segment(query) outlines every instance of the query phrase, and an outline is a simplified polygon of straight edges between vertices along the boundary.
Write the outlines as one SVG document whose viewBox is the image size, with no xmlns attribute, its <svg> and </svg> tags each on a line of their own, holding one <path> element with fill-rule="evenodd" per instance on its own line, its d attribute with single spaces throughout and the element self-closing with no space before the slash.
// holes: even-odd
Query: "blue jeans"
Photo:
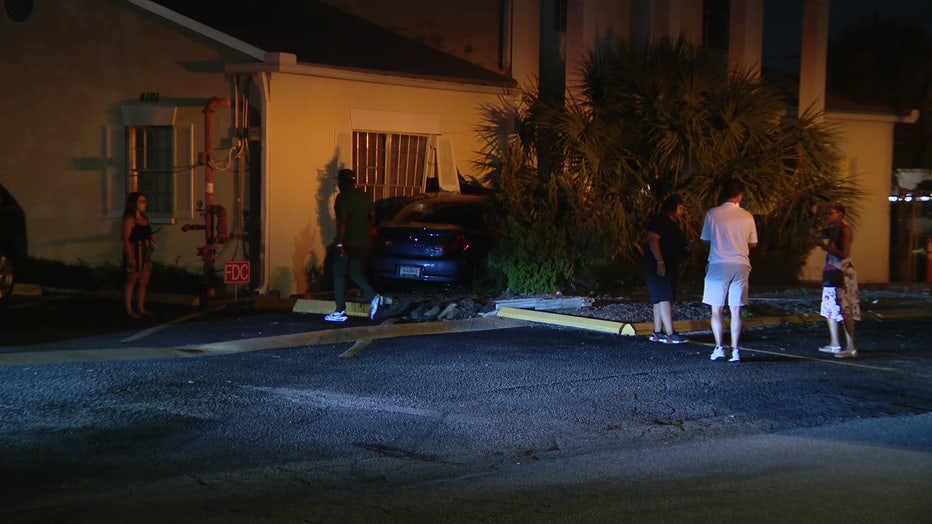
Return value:
<svg viewBox="0 0 932 524">
<path fill-rule="evenodd" d="M 334 244 L 333 251 L 333 280 L 336 311 L 345 311 L 346 307 L 346 276 L 348 271 L 349 276 L 353 281 L 363 292 L 367 303 L 377 295 L 365 276 L 365 265 L 368 255 L 368 247 L 344 245 L 343 253 Z"/>
</svg>

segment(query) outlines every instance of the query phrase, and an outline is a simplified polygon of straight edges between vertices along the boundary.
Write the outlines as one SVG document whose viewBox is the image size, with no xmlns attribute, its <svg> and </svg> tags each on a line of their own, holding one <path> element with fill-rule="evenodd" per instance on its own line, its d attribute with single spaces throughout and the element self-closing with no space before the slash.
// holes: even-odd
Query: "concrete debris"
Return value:
<svg viewBox="0 0 932 524">
<path fill-rule="evenodd" d="M 457 304 L 454 302 L 448 304 L 437 316 L 437 320 L 449 320 L 454 318 L 457 307 Z"/>
</svg>

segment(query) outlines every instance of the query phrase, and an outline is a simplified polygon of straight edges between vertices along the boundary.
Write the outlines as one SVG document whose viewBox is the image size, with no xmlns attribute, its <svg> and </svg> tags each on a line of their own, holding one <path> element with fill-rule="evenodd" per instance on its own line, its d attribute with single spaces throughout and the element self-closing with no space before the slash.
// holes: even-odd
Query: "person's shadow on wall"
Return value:
<svg viewBox="0 0 932 524">
<path fill-rule="evenodd" d="M 317 229 L 322 240 L 329 237 L 325 242 L 325 249 L 323 261 L 319 260 L 318 255 L 313 252 L 309 253 L 309 258 L 305 268 L 305 275 L 308 293 L 317 296 L 328 296 L 332 294 L 333 286 L 332 256 L 335 249 L 335 237 L 336 225 L 335 218 L 332 213 L 332 203 L 338 191 L 337 178 L 338 171 L 343 168 L 338 160 L 340 151 L 336 150 L 330 161 L 321 169 L 317 170 L 316 174 L 318 181 L 317 207 L 318 211 L 317 222 Z M 313 230 L 315 224 L 308 224 L 309 229 Z"/>
</svg>

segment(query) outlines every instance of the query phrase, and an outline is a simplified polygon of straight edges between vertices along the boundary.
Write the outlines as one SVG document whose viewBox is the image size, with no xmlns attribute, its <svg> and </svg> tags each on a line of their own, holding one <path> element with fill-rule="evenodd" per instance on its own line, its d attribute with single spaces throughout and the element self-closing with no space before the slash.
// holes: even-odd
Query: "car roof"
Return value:
<svg viewBox="0 0 932 524">
<path fill-rule="evenodd" d="M 478 194 L 442 193 L 438 194 L 430 194 L 418 195 L 399 209 L 389 222 L 396 225 L 410 221 L 412 215 L 421 214 L 425 212 L 434 213 L 446 208 L 457 207 L 480 209 L 484 207 L 489 201 L 488 195 Z"/>
</svg>

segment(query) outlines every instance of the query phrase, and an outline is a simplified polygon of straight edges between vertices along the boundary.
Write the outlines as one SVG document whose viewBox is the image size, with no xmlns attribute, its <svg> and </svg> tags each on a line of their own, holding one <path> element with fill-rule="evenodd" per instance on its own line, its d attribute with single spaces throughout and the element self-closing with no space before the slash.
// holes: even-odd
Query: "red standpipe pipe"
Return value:
<svg viewBox="0 0 932 524">
<path fill-rule="evenodd" d="M 232 106 L 232 99 L 214 97 L 209 99 L 204 109 L 205 119 L 205 233 L 206 244 L 205 249 L 212 263 L 215 256 L 213 246 L 215 245 L 213 217 L 211 211 L 215 203 L 214 185 L 215 180 L 213 156 L 215 123 L 214 118 L 216 108 Z"/>
<path fill-rule="evenodd" d="M 203 111 L 205 116 L 204 126 L 205 130 L 205 142 L 204 146 L 205 164 L 205 245 L 201 251 L 203 258 L 206 283 L 209 283 L 214 269 L 213 265 L 217 255 L 216 248 L 217 239 L 214 232 L 215 227 L 213 212 L 215 204 L 214 184 L 215 180 L 213 155 L 215 123 L 214 119 L 215 111 L 218 107 L 228 107 L 232 105 L 232 99 L 213 97 L 207 102 Z M 213 296 L 213 290 L 208 285 L 207 296 Z"/>
</svg>

